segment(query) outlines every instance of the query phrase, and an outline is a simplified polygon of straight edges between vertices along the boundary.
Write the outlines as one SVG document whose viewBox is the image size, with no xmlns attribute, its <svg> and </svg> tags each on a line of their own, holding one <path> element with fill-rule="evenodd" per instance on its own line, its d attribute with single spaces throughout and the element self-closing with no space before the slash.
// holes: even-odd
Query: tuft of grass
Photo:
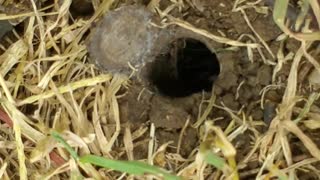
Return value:
<svg viewBox="0 0 320 180">
<path fill-rule="evenodd" d="M 58 132 L 54 131 L 51 134 L 53 138 L 60 142 L 63 146 L 70 154 L 74 159 L 82 163 L 88 163 L 105 168 L 111 169 L 125 173 L 127 173 L 140 176 L 148 174 L 154 175 L 158 177 L 161 177 L 167 180 L 180 180 L 181 178 L 177 176 L 173 175 L 158 167 L 150 165 L 146 163 L 137 161 L 124 161 L 108 159 L 106 158 L 94 155 L 86 155 L 79 157 L 77 153 L 74 150 L 62 137 Z"/>
</svg>

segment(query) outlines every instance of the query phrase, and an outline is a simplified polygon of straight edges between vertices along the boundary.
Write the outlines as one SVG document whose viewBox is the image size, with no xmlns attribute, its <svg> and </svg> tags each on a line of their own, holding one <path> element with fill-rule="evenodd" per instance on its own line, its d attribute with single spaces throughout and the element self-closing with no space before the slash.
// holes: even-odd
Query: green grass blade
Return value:
<svg viewBox="0 0 320 180">
<path fill-rule="evenodd" d="M 320 96 L 320 93 L 313 93 L 309 96 L 308 100 L 305 105 L 301 112 L 299 113 L 298 117 L 294 120 L 292 120 L 296 123 L 299 123 L 305 116 L 306 118 L 307 113 L 310 111 L 311 107 L 314 103 L 314 101 L 318 100 Z"/>
<path fill-rule="evenodd" d="M 225 160 L 217 155 L 210 151 L 208 151 L 204 156 L 204 158 L 205 162 L 206 162 L 211 165 L 212 165 L 217 168 L 217 169 L 222 170 L 226 167 L 226 163 Z"/>
<path fill-rule="evenodd" d="M 61 136 L 58 132 L 54 131 L 51 132 L 52 137 L 62 144 L 74 159 L 77 160 L 79 159 L 79 156 L 78 155 L 73 149 Z"/>
<path fill-rule="evenodd" d="M 138 175 L 151 174 L 163 177 L 166 180 L 180 180 L 181 178 L 177 176 L 171 174 L 159 168 L 142 162 L 136 161 L 121 161 L 108 159 L 101 157 L 93 155 L 85 155 L 79 159 L 80 162 L 85 163 L 89 163 L 106 168 L 108 168 L 119 171 L 124 172 L 131 174 Z"/>
<path fill-rule="evenodd" d="M 288 6 L 289 0 L 275 0 L 275 2 L 273 12 L 273 16 L 274 20 L 277 24 L 282 26 L 283 24 L 283 27 L 285 23 L 284 22 L 286 17 Z"/>
</svg>

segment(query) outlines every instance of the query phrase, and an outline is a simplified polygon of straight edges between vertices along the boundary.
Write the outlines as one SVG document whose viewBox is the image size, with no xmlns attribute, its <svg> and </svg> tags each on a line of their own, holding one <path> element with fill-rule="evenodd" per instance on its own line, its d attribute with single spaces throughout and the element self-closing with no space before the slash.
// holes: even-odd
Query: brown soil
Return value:
<svg viewBox="0 0 320 180">
<path fill-rule="evenodd" d="M 199 113 L 199 106 L 203 99 L 206 100 L 210 99 L 211 93 L 209 92 L 197 93 L 187 97 L 181 98 L 169 98 L 145 88 L 138 82 L 133 82 L 128 91 L 127 95 L 119 99 L 120 104 L 122 121 L 130 123 L 134 129 L 139 127 L 143 124 L 153 123 L 156 128 L 156 137 L 160 145 L 169 141 L 175 142 L 169 147 L 168 152 L 176 152 L 177 145 L 180 133 L 188 118 L 191 120 L 184 135 L 180 152 L 186 159 L 193 149 L 198 147 L 199 143 L 198 130 L 191 127 L 191 126 L 206 107 L 207 103 L 203 104 Z M 223 105 L 235 111 L 239 111 L 242 107 L 248 119 L 250 116 L 255 121 L 265 122 L 265 126 L 260 128 L 262 134 L 275 115 L 275 109 L 280 101 L 283 93 L 283 89 L 279 89 L 270 91 L 266 94 L 266 109 L 261 109 L 260 105 L 261 95 L 261 90 L 266 86 L 271 84 L 273 67 L 264 63 L 257 51 L 253 51 L 254 59 L 253 63 L 249 60 L 246 48 L 240 48 L 234 51 L 223 51 L 216 54 L 219 56 L 220 65 L 223 70 L 214 84 L 214 93 L 217 97 L 216 102 L 217 105 Z M 230 38 L 236 39 L 242 34 L 252 34 L 241 14 L 231 12 L 233 1 L 227 0 L 217 0 L 215 1 L 201 1 L 201 9 L 199 10 L 187 6 L 183 8 L 182 12 L 171 12 L 174 16 L 179 17 L 187 21 L 196 26 L 218 35 L 218 31 Z M 274 41 L 281 32 L 273 21 L 271 16 L 259 15 L 253 9 L 248 16 L 254 28 L 268 44 L 271 44 L 271 48 L 276 50 L 279 45 Z M 231 118 L 227 112 L 217 108 L 213 108 L 207 119 L 223 118 L 216 122 L 223 130 L 230 122 Z M 244 134 L 233 141 L 237 145 L 239 159 L 250 151 L 248 144 L 250 138 L 250 134 Z M 146 157 L 147 153 L 147 143 L 138 148 L 134 151 L 137 157 Z M 165 9 L 168 2 L 162 1 L 161 8 Z"/>
</svg>

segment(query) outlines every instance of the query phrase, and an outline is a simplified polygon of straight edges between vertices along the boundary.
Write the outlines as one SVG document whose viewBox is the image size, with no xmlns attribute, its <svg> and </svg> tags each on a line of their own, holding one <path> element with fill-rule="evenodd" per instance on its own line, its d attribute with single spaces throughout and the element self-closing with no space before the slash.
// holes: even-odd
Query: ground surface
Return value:
<svg viewBox="0 0 320 180">
<path fill-rule="evenodd" d="M 260 133 L 263 133 L 267 128 L 271 120 L 275 115 L 275 110 L 276 106 L 281 100 L 284 88 L 279 88 L 270 91 L 266 94 L 266 98 L 268 109 L 266 110 L 261 109 L 261 92 L 265 86 L 272 84 L 272 76 L 273 66 L 265 63 L 256 51 L 252 62 L 248 59 L 246 48 L 240 48 L 233 51 L 231 50 L 218 53 L 220 58 L 222 72 L 214 84 L 214 93 L 217 97 L 216 101 L 217 105 L 224 105 L 237 113 L 241 109 L 245 114 L 247 118 L 251 117 L 253 121 L 260 122 Z M 199 115 L 207 108 L 207 103 L 203 103 L 202 107 L 199 109 L 201 101 L 210 99 L 211 92 L 197 93 L 184 98 L 169 98 L 147 90 L 143 91 L 144 87 L 138 83 L 130 88 L 127 95 L 119 99 L 121 111 L 124 113 L 122 121 L 133 123 L 133 127 L 139 127 L 143 123 L 154 123 L 157 129 L 156 134 L 157 139 L 160 145 L 173 140 L 173 147 L 168 149 L 169 152 L 175 152 L 181 130 L 189 117 L 190 121 L 189 126 L 184 134 L 183 141 L 180 152 L 186 159 L 193 149 L 199 146 L 199 139 L 197 130 L 190 126 L 196 122 Z M 207 30 L 215 34 L 222 33 L 227 37 L 235 39 L 242 34 L 252 34 L 252 32 L 247 26 L 241 14 L 242 13 L 232 13 L 233 1 L 228 1 L 223 0 L 214 2 L 206 1 L 200 1 L 201 10 L 195 9 L 188 6 L 184 7 L 181 12 L 172 12 L 175 16 L 185 20 L 196 26 Z M 255 11 L 249 11 L 248 16 L 255 29 L 262 37 L 274 49 L 273 53 L 276 54 L 279 43 L 275 42 L 276 38 L 281 32 L 270 15 L 257 14 Z M 214 107 L 207 118 L 212 120 L 217 119 L 216 123 L 221 127 L 225 129 L 232 119 L 226 111 Z M 250 134 L 243 134 L 236 141 L 239 151 L 239 157 L 248 153 L 250 147 L 246 144 L 250 142 Z M 149 145 L 145 144 L 145 146 L 138 147 L 134 154 L 138 157 L 146 157 Z M 168 2 L 162 1 L 162 9 L 166 9 Z M 290 73 L 283 71 L 284 77 Z M 140 101 L 137 100 L 140 94 Z"/>
<path fill-rule="evenodd" d="M 107 76 L 105 81 L 93 79 L 94 86 L 84 84 L 80 89 L 62 90 L 63 85 L 95 76 L 106 72 L 92 65 L 91 55 L 87 53 L 85 43 L 91 27 L 84 31 L 79 42 L 72 34 L 80 31 L 85 25 L 81 20 L 87 20 L 93 16 L 94 11 L 90 3 L 80 0 L 74 2 L 70 8 L 71 16 L 61 16 L 61 22 L 70 25 L 78 23 L 70 33 L 59 35 L 62 27 L 53 27 L 56 47 L 49 34 L 44 46 L 38 38 L 43 32 L 37 28 L 34 42 L 35 55 L 30 55 L 33 49 L 26 46 L 25 55 L 20 57 L 25 64 L 0 62 L 0 69 L 16 102 L 17 111 L 22 113 L 21 117 L 37 131 L 23 132 L 24 153 L 27 158 L 26 167 L 32 170 L 25 174 L 32 178 L 43 177 L 68 178 L 71 170 L 88 177 L 93 174 L 81 172 L 72 160 L 68 161 L 68 155 L 57 143 L 40 141 L 33 132 L 39 132 L 49 140 L 49 128 L 65 132 L 64 136 L 80 154 L 94 154 L 120 160 L 150 160 L 150 140 L 154 143 L 152 163 L 180 175 L 192 174 L 195 179 L 201 176 L 195 173 L 194 167 L 206 179 L 221 178 L 221 174 L 212 167 L 203 168 L 198 164 L 191 166 L 193 162 L 198 162 L 197 152 L 204 139 L 204 121 L 212 121 L 214 125 L 221 128 L 229 139 L 236 151 L 236 159 L 240 179 L 268 178 L 267 174 L 274 167 L 281 169 L 286 173 L 292 173 L 291 168 L 295 169 L 295 175 L 301 179 L 318 179 L 320 174 L 317 169 L 320 165 L 310 150 L 310 146 L 305 147 L 306 141 L 301 142 L 301 137 L 288 133 L 275 140 L 266 140 L 268 135 L 274 133 L 275 128 L 269 128 L 272 120 L 276 118 L 285 93 L 292 64 L 292 57 L 282 65 L 280 71 L 275 71 L 283 51 L 285 55 L 297 52 L 301 43 L 291 38 L 283 41 L 278 37 L 283 33 L 274 22 L 270 11 L 249 8 L 242 12 L 236 10 L 232 11 L 235 2 L 231 0 L 199 0 L 187 1 L 182 4 L 177 3 L 169 15 L 188 22 L 197 28 L 205 30 L 215 35 L 247 43 L 259 43 L 261 48 L 236 47 L 212 41 L 220 66 L 221 72 L 215 81 L 212 92 L 202 91 L 185 97 L 177 98 L 168 97 L 158 92 L 156 88 L 148 86 L 135 78 L 127 82 Z M 297 99 L 301 98 L 293 110 L 292 119 L 307 120 L 319 120 L 320 100 L 315 100 L 308 110 L 307 114 L 303 114 L 310 94 L 318 92 L 315 86 L 311 88 L 308 79 L 313 66 L 304 58 L 298 71 Z M 309 137 L 319 147 L 320 135 L 315 124 L 304 121 L 298 125 L 302 132 Z M 48 165 L 45 156 L 53 150 L 68 162 L 65 170 L 53 172 L 58 166 Z M 0 153 L 3 161 L 8 155 L 17 156 L 11 150 L 15 143 L 14 134 L 3 130 L 1 137 L 3 141 L 12 146 Z M 18 39 L 14 33 L 8 32 L 1 40 L 2 47 L 0 52 L 4 53 Z M 5 173 L 9 177 L 17 178 L 18 158 L 12 158 Z M 141 0 L 125 0 L 116 2 L 112 8 L 133 4 L 148 5 L 149 1 Z M 119 179 L 120 173 L 96 168 L 102 178 Z M 174 4 L 170 1 L 161 0 L 158 8 L 163 11 Z M 23 36 L 29 22 L 15 27 L 18 35 Z M 313 54 L 319 62 L 319 43 L 313 43 Z M 280 152 L 279 155 L 272 156 L 274 161 L 267 163 L 266 158 L 273 152 Z M 280 145 L 291 149 L 290 153 L 279 151 Z M 9 125 L 2 125 L 5 129 L 11 126 L 0 112 L 0 118 Z M 55 22 L 48 17 L 43 22 L 49 22 L 45 29 Z M 5 91 L 0 89 L 0 98 L 7 97 Z M 10 112 L 7 105 L 2 105 L 2 109 Z M 151 127 L 152 123 L 156 129 L 153 135 Z M 82 3 L 84 9 L 75 8 Z M 33 100 L 27 98 L 41 94 Z M 76 41 L 75 46 L 66 46 Z M 313 82 L 319 77 L 314 74 Z M 45 94 L 52 90 L 54 95 Z M 41 52 L 41 45 L 47 49 Z M 262 8 L 263 2 L 256 6 Z M 265 165 L 270 169 L 262 169 Z M 266 50 L 265 45 L 271 50 Z M 22 73 L 21 68 L 25 69 Z"/>
<path fill-rule="evenodd" d="M 225 106 L 236 112 L 242 111 L 247 119 L 255 123 L 259 134 L 265 133 L 271 121 L 276 116 L 276 108 L 281 101 L 285 88 L 280 86 L 267 91 L 264 95 L 264 101 L 261 103 L 263 88 L 273 84 L 272 79 L 275 62 L 267 51 L 262 52 L 270 62 L 264 62 L 262 58 L 257 51 L 254 51 L 252 61 L 248 57 L 246 48 L 239 48 L 235 50 L 223 51 L 218 53 L 222 72 L 214 84 L 214 95 L 216 95 L 216 104 Z M 179 135 L 187 120 L 190 119 L 189 125 L 183 136 L 180 152 L 183 158 L 187 158 L 193 150 L 199 146 L 199 134 L 197 129 L 191 127 L 208 105 L 208 103 L 203 103 L 199 109 L 199 106 L 203 100 L 210 100 L 211 92 L 198 93 L 184 98 L 169 98 L 147 90 L 138 83 L 133 85 L 134 88 L 130 88 L 127 95 L 120 99 L 120 108 L 123 113 L 122 117 L 124 122 L 129 122 L 135 127 L 140 127 L 142 123 L 145 124 L 154 123 L 156 129 L 156 135 L 159 145 L 172 141 L 172 146 L 168 148 L 168 152 L 176 152 L 176 148 L 179 140 Z M 232 12 L 233 1 L 218 0 L 213 2 L 209 1 L 205 1 L 197 2 L 199 7 L 193 8 L 187 5 L 179 12 L 172 12 L 173 15 L 217 35 L 222 34 L 232 39 L 237 39 L 241 34 L 253 35 L 240 12 Z M 259 14 L 252 9 L 247 12 L 248 18 L 254 29 L 269 46 L 275 56 L 281 43 L 275 40 L 282 32 L 273 21 L 271 15 Z M 233 142 L 237 149 L 237 159 L 240 161 L 252 148 L 249 146 L 251 133 L 246 132 L 236 138 Z M 219 107 L 213 107 L 207 119 L 214 120 L 223 129 L 227 128 L 232 118 L 229 113 Z M 139 158 L 146 157 L 148 150 L 148 144 L 143 144 L 134 150 L 135 157 Z M 285 66 L 277 76 L 275 82 L 279 82 L 288 78 L 289 70 Z M 288 41 L 284 47 L 289 51 L 295 52 L 300 44 L 296 41 Z M 261 166 L 257 159 L 253 159 L 248 165 L 243 172 Z M 168 6 L 169 2 L 162 1 L 160 8 L 164 9 Z M 262 103 L 264 109 L 260 108 Z M 298 155 L 300 152 L 293 152 Z M 250 42 L 250 38 L 246 39 Z M 224 48 L 222 44 L 220 48 Z"/>
</svg>

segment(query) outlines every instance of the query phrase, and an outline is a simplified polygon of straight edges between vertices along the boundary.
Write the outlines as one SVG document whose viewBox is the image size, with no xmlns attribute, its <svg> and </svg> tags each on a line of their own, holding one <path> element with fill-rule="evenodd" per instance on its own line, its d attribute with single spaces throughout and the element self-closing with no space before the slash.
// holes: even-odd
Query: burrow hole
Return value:
<svg viewBox="0 0 320 180">
<path fill-rule="evenodd" d="M 218 76 L 220 72 L 220 66 L 216 54 L 212 52 L 203 42 L 194 39 L 186 38 L 181 38 L 171 43 L 164 51 L 166 53 L 161 53 L 156 57 L 155 61 L 150 64 L 148 74 L 149 81 L 155 86 L 162 95 L 172 97 L 185 97 L 198 92 L 207 91 L 211 91 L 215 80 Z"/>
</svg>

